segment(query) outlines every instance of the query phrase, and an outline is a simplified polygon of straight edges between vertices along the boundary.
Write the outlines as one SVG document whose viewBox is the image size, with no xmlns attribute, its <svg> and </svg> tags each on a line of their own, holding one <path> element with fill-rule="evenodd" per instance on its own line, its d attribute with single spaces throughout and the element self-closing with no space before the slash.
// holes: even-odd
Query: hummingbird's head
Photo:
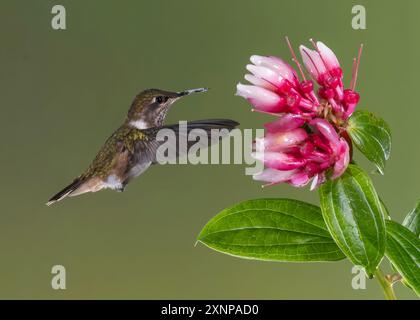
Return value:
<svg viewBox="0 0 420 320">
<path fill-rule="evenodd" d="M 180 98 L 196 92 L 204 92 L 208 90 L 207 88 L 200 88 L 196 89 L 192 89 L 179 92 L 173 92 L 157 89 L 148 89 L 141 92 L 136 96 L 128 112 L 126 123 L 140 129 L 145 129 L 163 125 L 166 114 L 172 104 Z"/>
</svg>

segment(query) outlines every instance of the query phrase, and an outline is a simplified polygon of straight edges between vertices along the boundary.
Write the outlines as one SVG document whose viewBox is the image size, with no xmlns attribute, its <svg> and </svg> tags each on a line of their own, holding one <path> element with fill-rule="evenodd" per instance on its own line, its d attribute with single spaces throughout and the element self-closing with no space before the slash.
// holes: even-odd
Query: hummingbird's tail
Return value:
<svg viewBox="0 0 420 320">
<path fill-rule="evenodd" d="M 52 197 L 49 200 L 45 205 L 49 206 L 65 198 L 70 195 L 74 192 L 84 183 L 84 179 L 76 178 L 73 182 L 60 191 Z"/>
</svg>

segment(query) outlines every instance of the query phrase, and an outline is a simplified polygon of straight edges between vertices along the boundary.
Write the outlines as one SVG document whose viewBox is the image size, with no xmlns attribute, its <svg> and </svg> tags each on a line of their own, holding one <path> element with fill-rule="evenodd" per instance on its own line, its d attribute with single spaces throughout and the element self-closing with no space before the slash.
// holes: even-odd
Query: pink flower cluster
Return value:
<svg viewBox="0 0 420 320">
<path fill-rule="evenodd" d="M 266 169 L 262 172 L 254 175 L 254 179 L 268 182 L 270 184 L 274 184 L 285 182 L 297 187 L 305 186 L 313 178 L 311 189 L 314 189 L 326 180 L 326 171 L 331 168 L 332 169 L 331 178 L 334 179 L 342 175 L 348 166 L 350 159 L 349 146 L 344 138 L 340 138 L 334 128 L 327 120 L 319 118 L 313 118 L 306 126 L 310 128 L 310 132 L 301 127 L 305 120 L 302 116 L 290 114 L 286 114 L 278 120 L 274 122 L 266 124 L 267 132 L 264 138 L 256 139 L 254 157 L 264 162 Z"/>
<path fill-rule="evenodd" d="M 287 39 L 294 61 L 297 65 L 301 75 L 301 80 L 294 69 L 280 58 L 269 56 L 261 56 L 253 55 L 250 59 L 252 64 L 247 65 L 247 70 L 251 73 L 245 75 L 245 79 L 253 85 L 246 85 L 239 83 L 237 87 L 237 94 L 247 99 L 254 106 L 255 111 L 280 116 L 277 120 L 265 125 L 267 132 L 264 138 L 256 140 L 254 157 L 264 162 L 266 169 L 262 172 L 254 175 L 254 179 L 268 182 L 269 185 L 285 182 L 298 187 L 305 186 L 312 179 L 311 189 L 315 188 L 324 182 L 329 178 L 334 179 L 342 175 L 346 169 L 350 160 L 350 148 L 348 142 L 340 134 L 342 126 L 354 111 L 359 99 L 359 94 L 354 91 L 362 47 L 360 47 L 358 59 L 354 59 L 352 80 L 349 89 L 344 89 L 343 82 L 343 73 L 338 60 L 333 52 L 322 42 L 313 42 L 314 50 L 299 46 L 305 68 L 312 78 L 319 86 L 315 92 L 314 81 L 306 79 L 303 69 L 298 61 L 290 43 Z"/>
</svg>

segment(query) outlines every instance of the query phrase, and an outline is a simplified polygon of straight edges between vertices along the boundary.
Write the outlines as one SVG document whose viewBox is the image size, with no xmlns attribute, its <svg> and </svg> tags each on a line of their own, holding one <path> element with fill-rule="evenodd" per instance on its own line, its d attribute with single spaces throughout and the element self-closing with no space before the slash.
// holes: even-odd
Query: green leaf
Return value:
<svg viewBox="0 0 420 320">
<path fill-rule="evenodd" d="M 380 202 L 382 207 L 382 211 L 384 212 L 386 218 L 391 219 L 391 218 L 388 208 L 383 200 L 379 197 Z"/>
<path fill-rule="evenodd" d="M 339 260 L 345 257 L 331 237 L 323 220 L 321 212 L 319 207 L 301 201 L 285 199 L 258 199 L 242 202 L 224 210 L 211 219 L 202 230 L 198 237 L 198 241 L 217 251 L 239 257 L 253 259 L 273 261 L 330 261 Z"/>
<path fill-rule="evenodd" d="M 402 276 L 405 282 L 415 291 L 418 296 L 420 296 L 420 240 L 415 234 L 405 227 L 397 223 L 387 219 L 386 224 L 387 238 L 386 255 L 393 265 Z"/>
<path fill-rule="evenodd" d="M 321 207 L 324 219 L 332 236 L 340 248 L 353 263 L 364 267 L 368 275 L 371 276 L 383 257 L 385 248 L 385 231 L 384 212 L 383 207 L 368 175 L 356 165 L 350 165 L 345 173 L 339 178 L 335 180 L 326 182 L 319 188 Z"/>
<path fill-rule="evenodd" d="M 419 237 L 420 233 L 420 201 L 419 201 L 414 209 L 408 214 L 404 220 L 402 225 L 409 229 L 411 231 L 418 237 Z"/>
<path fill-rule="evenodd" d="M 403 226 L 407 228 L 411 231 L 418 237 L 419 237 L 420 227 L 420 219 L 419 215 L 420 211 L 420 200 L 412 211 L 408 213 L 402 224 Z M 393 264 L 391 262 L 391 267 L 394 271 L 398 272 L 397 271 Z M 403 282 L 405 284 L 406 284 L 404 280 Z"/>
<path fill-rule="evenodd" d="M 389 125 L 382 119 L 367 111 L 360 110 L 353 113 L 349 120 L 347 131 L 356 147 L 365 155 L 367 159 L 374 163 L 381 174 L 384 174 L 385 162 L 389 159 L 391 148 L 391 131 Z"/>
</svg>

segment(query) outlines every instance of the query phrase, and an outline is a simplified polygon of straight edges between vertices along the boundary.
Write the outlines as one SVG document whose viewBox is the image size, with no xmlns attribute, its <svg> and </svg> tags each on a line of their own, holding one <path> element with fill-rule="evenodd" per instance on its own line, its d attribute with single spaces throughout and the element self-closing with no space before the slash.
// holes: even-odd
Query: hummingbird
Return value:
<svg viewBox="0 0 420 320">
<path fill-rule="evenodd" d="M 193 93 L 206 92 L 208 88 L 198 88 L 178 92 L 174 92 L 157 89 L 148 89 L 139 93 L 132 102 L 124 122 L 105 142 L 88 168 L 67 186 L 49 199 L 48 206 L 68 197 L 76 196 L 90 192 L 96 192 L 106 188 L 118 191 L 123 191 L 125 187 L 131 180 L 144 172 L 153 164 L 157 163 L 156 154 L 158 148 L 163 142 L 156 139 L 159 130 L 164 128 L 171 129 L 175 132 L 177 139 L 181 137 L 181 132 L 178 125 L 164 125 L 166 115 L 171 106 L 178 100 Z M 203 129 L 198 132 L 204 132 L 210 144 L 216 142 L 210 138 L 211 129 L 226 129 L 230 131 L 240 123 L 227 119 L 209 119 L 187 122 L 187 132 L 196 129 Z M 183 155 L 176 142 L 176 156 Z M 188 142 L 187 152 L 192 143 Z"/>
</svg>

